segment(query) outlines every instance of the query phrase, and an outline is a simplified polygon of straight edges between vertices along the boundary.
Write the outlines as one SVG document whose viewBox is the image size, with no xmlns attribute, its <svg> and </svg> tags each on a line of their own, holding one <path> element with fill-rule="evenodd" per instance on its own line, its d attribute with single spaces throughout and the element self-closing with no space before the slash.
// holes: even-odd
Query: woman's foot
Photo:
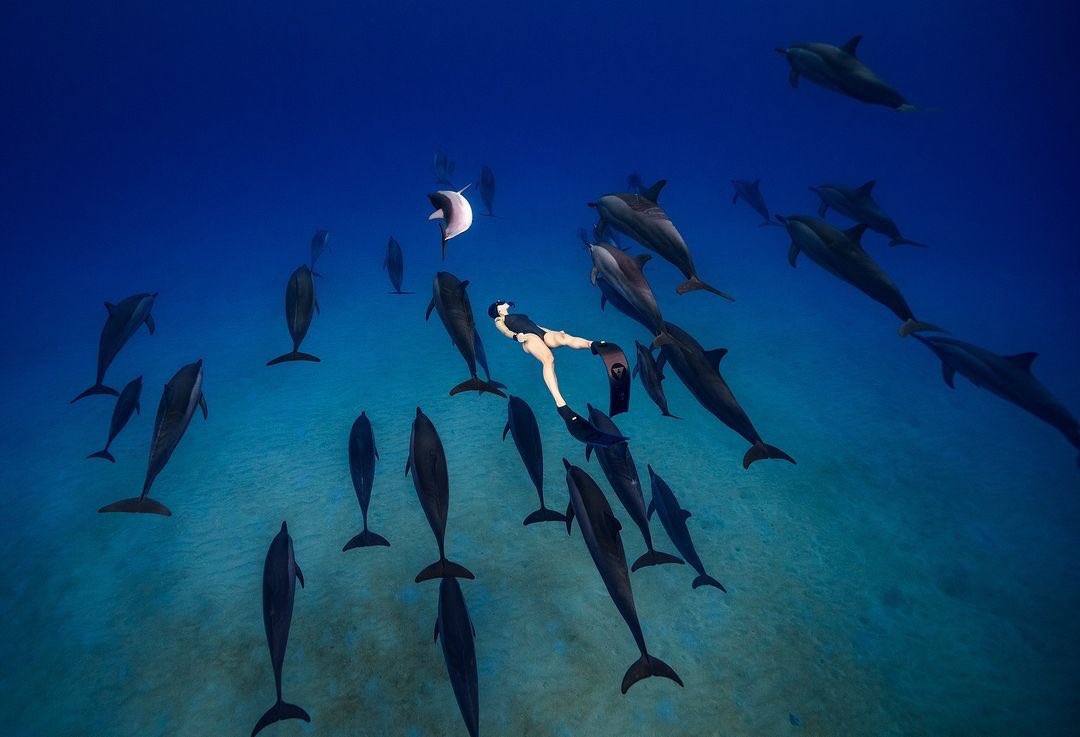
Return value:
<svg viewBox="0 0 1080 737">
<path fill-rule="evenodd" d="M 573 411 L 567 404 L 557 407 L 558 414 L 563 418 L 568 430 L 573 437 L 588 445 L 607 447 L 620 443 L 626 442 L 628 438 L 620 435 L 613 435 L 599 430 L 586 418 Z"/>
</svg>

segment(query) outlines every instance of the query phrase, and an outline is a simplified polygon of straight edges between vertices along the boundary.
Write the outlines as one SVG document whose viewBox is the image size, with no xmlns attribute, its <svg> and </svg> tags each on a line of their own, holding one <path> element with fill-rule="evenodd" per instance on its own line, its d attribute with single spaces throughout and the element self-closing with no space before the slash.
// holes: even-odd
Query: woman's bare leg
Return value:
<svg viewBox="0 0 1080 737">
<path fill-rule="evenodd" d="M 564 331 L 545 331 L 544 343 L 550 348 L 555 348 L 564 346 L 576 349 L 591 349 L 593 341 L 570 335 Z"/>
<path fill-rule="evenodd" d="M 544 340 L 533 334 L 526 334 L 526 341 L 522 344 L 523 350 L 541 361 L 544 381 L 555 402 L 557 407 L 565 406 L 566 402 L 560 392 L 554 368 L 554 356 Z"/>
</svg>

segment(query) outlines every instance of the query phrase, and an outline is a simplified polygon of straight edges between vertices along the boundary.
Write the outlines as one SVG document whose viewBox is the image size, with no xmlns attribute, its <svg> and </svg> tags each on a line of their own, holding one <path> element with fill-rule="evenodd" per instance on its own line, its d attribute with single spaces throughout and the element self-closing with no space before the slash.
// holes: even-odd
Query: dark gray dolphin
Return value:
<svg viewBox="0 0 1080 737">
<path fill-rule="evenodd" d="M 445 152 L 438 152 L 435 156 L 433 164 L 433 169 L 435 176 L 435 183 L 453 188 L 451 178 L 455 169 L 455 164 L 449 158 Z"/>
<path fill-rule="evenodd" d="M 747 469 L 753 462 L 764 459 L 780 459 L 795 463 L 793 459 L 782 450 L 764 442 L 720 373 L 718 364 L 728 351 L 722 348 L 707 351 L 687 332 L 670 322 L 666 326 L 675 339 L 673 343 L 662 347 L 657 366 L 662 371 L 665 365 L 670 364 L 689 391 L 707 411 L 752 444 L 741 461 Z"/>
<path fill-rule="evenodd" d="M 654 512 L 658 513 L 662 525 L 668 536 L 687 562 L 698 574 L 691 585 L 695 589 L 705 585 L 713 586 L 725 592 L 725 587 L 717 580 L 706 574 L 703 564 L 695 548 L 686 523 L 691 513 L 680 506 L 673 492 L 666 482 L 656 474 L 650 464 L 648 468 L 652 490 L 652 499 L 649 504 L 648 515 L 650 520 Z"/>
<path fill-rule="evenodd" d="M 433 281 L 433 297 L 426 310 L 425 319 L 429 319 L 433 309 L 437 312 L 454 345 L 465 360 L 472 377 L 462 382 L 449 391 L 452 396 L 464 391 L 486 392 L 505 397 L 504 393 L 500 391 L 501 384 L 490 380 L 486 382 L 478 378 L 476 368 L 479 356 L 483 351 L 475 325 L 475 320 L 466 290 L 469 280 L 461 281 L 452 273 L 439 271 Z"/>
<path fill-rule="evenodd" d="M 288 329 L 293 342 L 293 350 L 269 361 L 265 365 L 270 366 L 290 361 L 303 361 L 320 362 L 319 358 L 313 355 L 300 352 L 299 348 L 310 327 L 314 314 L 320 311 L 314 288 L 313 274 L 307 265 L 301 265 L 292 274 L 288 282 L 285 297 L 285 313 Z"/>
<path fill-rule="evenodd" d="M 311 246 L 310 268 L 314 274 L 316 262 L 329 247 L 329 231 L 322 229 L 318 229 L 312 237 Z"/>
<path fill-rule="evenodd" d="M 479 728 L 479 701 L 477 667 L 475 648 L 475 631 L 458 581 L 452 577 L 443 577 L 440 582 L 438 612 L 434 630 L 434 639 L 441 642 L 444 658 L 456 700 L 470 736 L 477 737 Z"/>
<path fill-rule="evenodd" d="M 623 297 L 615 287 L 610 284 L 603 276 L 598 274 L 596 285 L 601 291 L 600 307 L 603 311 L 608 303 L 612 304 L 616 309 L 637 322 L 647 329 L 651 329 L 649 319 Z"/>
<path fill-rule="evenodd" d="M 858 187 L 853 187 L 837 184 L 825 184 L 809 187 L 821 200 L 817 216 L 823 218 L 830 207 L 856 222 L 866 224 L 869 228 L 890 238 L 889 246 L 908 245 L 925 248 L 925 244 L 908 239 L 902 236 L 896 224 L 881 208 L 871 195 L 876 182 L 871 180 Z"/>
<path fill-rule="evenodd" d="M 495 179 L 492 169 L 486 165 L 482 165 L 478 188 L 480 196 L 486 211 L 484 214 L 488 216 L 494 216 L 493 206 L 495 195 Z"/>
<path fill-rule="evenodd" d="M 208 410 L 203 391 L 203 359 L 195 362 L 181 367 L 164 387 L 158 408 L 151 441 L 148 466 L 142 491 L 139 497 L 122 500 L 101 508 L 98 512 L 152 513 L 171 517 L 171 511 L 163 504 L 147 496 L 156 477 L 165 467 L 186 431 L 197 408 L 201 409 L 205 420 L 208 416 Z"/>
<path fill-rule="evenodd" d="M 583 238 L 593 263 L 590 279 L 594 286 L 601 276 L 634 307 L 637 312 L 647 317 L 649 328 L 654 333 L 654 345 L 660 345 L 670 340 L 664 329 L 664 321 L 658 304 L 650 285 L 642 272 L 643 266 L 651 259 L 651 255 L 643 254 L 632 256 L 618 248 L 606 243 L 592 243 Z"/>
<path fill-rule="evenodd" d="M 141 411 L 139 402 L 142 386 L 142 375 L 127 384 L 121 392 L 118 398 L 112 414 L 107 442 L 103 450 L 90 454 L 86 458 L 102 458 L 115 463 L 115 459 L 109 452 L 110 444 L 126 425 L 133 413 Z"/>
<path fill-rule="evenodd" d="M 662 371 L 657 367 L 656 362 L 650 350 L 639 342 L 635 340 L 637 360 L 631 376 L 640 376 L 642 384 L 648 395 L 661 410 L 663 416 L 679 419 L 678 417 L 670 413 L 667 400 L 664 392 L 662 383 L 665 378 Z"/>
<path fill-rule="evenodd" d="M 508 399 L 508 418 L 502 434 L 503 442 L 509 431 L 514 441 L 515 445 L 538 494 L 540 505 L 539 509 L 529 514 L 522 523 L 527 526 L 534 523 L 548 521 L 560 522 L 566 520 L 563 514 L 545 507 L 543 484 L 543 450 L 540 432 L 536 418 L 531 408 L 523 399 L 511 395 Z"/>
<path fill-rule="evenodd" d="M 954 388 L 954 377 L 958 372 L 974 384 L 1017 406 L 1057 429 L 1075 448 L 1080 449 L 1080 424 L 1031 373 L 1031 366 L 1038 354 L 1033 352 L 1010 355 L 999 355 L 977 346 L 944 336 L 917 337 L 942 361 L 942 374 L 947 386 Z"/>
<path fill-rule="evenodd" d="M 801 43 L 774 50 L 786 57 L 790 65 L 789 82 L 792 87 L 797 87 L 800 75 L 820 86 L 866 103 L 880 105 L 902 112 L 917 110 L 900 93 L 884 82 L 856 57 L 856 49 L 863 36 L 857 34 L 841 47 L 823 43 Z"/>
<path fill-rule="evenodd" d="M 634 683 L 652 676 L 667 677 L 683 687 L 681 679 L 669 665 L 648 653 L 635 606 L 624 550 L 620 536 L 621 525 L 615 517 L 601 489 L 587 473 L 564 458 L 567 485 L 570 493 L 570 504 L 567 510 L 567 528 L 570 533 L 574 515 L 578 518 L 581 532 L 593 561 L 615 605 L 629 628 L 641 655 L 639 659 L 629 667 L 622 680 L 621 691 L 624 695 Z"/>
<path fill-rule="evenodd" d="M 354 488 L 362 514 L 363 530 L 347 542 L 343 548 L 343 552 L 356 548 L 372 546 L 391 546 L 386 539 L 368 529 L 368 510 L 371 497 L 376 461 L 379 457 L 374 438 L 371 423 L 365 411 L 354 422 L 351 428 L 348 447 L 350 472 Z"/>
<path fill-rule="evenodd" d="M 732 181 L 735 193 L 732 199 L 732 204 L 736 203 L 740 197 L 753 209 L 763 217 L 763 221 L 759 226 L 775 226 L 780 224 L 773 221 L 763 196 L 760 191 L 760 178 L 753 181 L 737 179 Z"/>
<path fill-rule="evenodd" d="M 384 260 L 383 267 L 388 273 L 392 285 L 394 289 L 393 294 L 412 294 L 412 292 L 402 291 L 403 267 L 403 254 L 399 243 L 392 235 L 388 241 L 386 253 Z"/>
<path fill-rule="evenodd" d="M 698 276 L 689 248 L 667 214 L 658 204 L 658 197 L 667 180 L 660 180 L 642 194 L 623 193 L 607 194 L 588 205 L 597 209 L 599 215 L 598 232 L 602 233 L 605 226 L 610 226 L 635 240 L 643 246 L 655 252 L 680 270 L 686 279 L 676 290 L 679 295 L 695 290 L 703 289 L 729 300 L 735 299 L 703 282 Z"/>
<path fill-rule="evenodd" d="M 443 220 L 439 223 L 441 234 L 441 247 L 442 259 L 445 260 L 447 241 L 467 231 L 473 222 L 473 212 L 470 204 L 463 194 L 467 186 L 458 191 L 448 190 L 443 190 L 428 194 L 428 198 L 435 209 L 429 216 L 428 220 Z"/>
<path fill-rule="evenodd" d="M 263 582 L 263 616 L 265 632 L 275 678 L 276 702 L 260 718 L 251 732 L 252 737 L 270 724 L 288 719 L 299 719 L 310 723 L 310 717 L 304 709 L 296 705 L 284 702 L 282 698 L 281 675 L 291 624 L 297 579 L 304 587 L 304 576 L 296 561 L 292 540 L 288 532 L 287 524 L 283 521 L 281 528 L 269 547 L 264 565 Z"/>
<path fill-rule="evenodd" d="M 655 550 L 646 514 L 646 508 L 636 467 L 627 442 L 606 447 L 587 445 L 586 450 L 586 461 L 594 450 L 607 480 L 641 534 L 648 550 L 633 563 L 630 571 L 636 571 L 643 567 L 668 563 L 679 564 L 684 562 L 677 557 Z M 610 417 L 588 403 L 589 418 L 593 425 L 603 432 L 621 436 L 620 430 Z"/>
<path fill-rule="evenodd" d="M 777 215 L 777 219 L 784 225 L 791 239 L 788 255 L 789 262 L 794 269 L 799 252 L 804 252 L 809 258 L 831 274 L 854 287 L 888 309 L 902 321 L 898 334 L 903 336 L 922 331 L 944 331 L 935 325 L 917 320 L 897 286 L 861 246 L 861 238 L 867 227 L 861 223 L 845 231 L 839 229 L 816 217 L 799 215 L 785 217 Z"/>
<path fill-rule="evenodd" d="M 408 458 L 405 470 L 406 475 L 412 474 L 414 487 L 430 527 L 437 541 L 439 552 L 439 560 L 423 569 L 415 578 L 417 583 L 434 578 L 454 576 L 473 579 L 474 575 L 460 564 L 447 560 L 444 550 L 444 542 L 449 503 L 449 481 L 445 455 L 441 440 L 431 420 L 417 407 L 411 433 Z"/>
<path fill-rule="evenodd" d="M 142 293 L 126 298 L 117 304 L 105 303 L 108 316 L 100 335 L 96 377 L 95 384 L 74 398 L 71 404 L 85 397 L 97 394 L 119 395 L 117 391 L 103 384 L 105 373 L 127 341 L 145 324 L 151 335 L 156 331 L 151 312 L 157 293 Z"/>
</svg>

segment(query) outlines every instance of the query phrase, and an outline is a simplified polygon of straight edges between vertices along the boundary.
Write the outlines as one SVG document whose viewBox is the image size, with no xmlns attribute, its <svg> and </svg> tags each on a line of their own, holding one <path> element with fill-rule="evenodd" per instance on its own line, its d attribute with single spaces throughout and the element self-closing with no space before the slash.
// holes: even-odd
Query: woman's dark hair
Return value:
<svg viewBox="0 0 1080 737">
<path fill-rule="evenodd" d="M 499 300 L 491 304 L 488 309 L 488 314 L 490 318 L 495 319 L 498 315 L 497 309 L 499 305 L 505 304 L 513 307 L 513 303 L 508 301 L 503 300 Z"/>
</svg>

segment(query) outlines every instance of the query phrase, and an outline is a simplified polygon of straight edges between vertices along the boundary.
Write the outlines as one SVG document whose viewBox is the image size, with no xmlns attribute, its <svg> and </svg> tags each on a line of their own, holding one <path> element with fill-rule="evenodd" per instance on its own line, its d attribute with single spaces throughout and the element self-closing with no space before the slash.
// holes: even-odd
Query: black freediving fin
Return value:
<svg viewBox="0 0 1080 737">
<path fill-rule="evenodd" d="M 592 351 L 603 358 L 609 383 L 610 403 L 608 417 L 613 417 L 629 410 L 631 378 L 626 357 L 621 348 L 613 343 L 602 341 L 595 341 L 592 345 Z"/>
</svg>

